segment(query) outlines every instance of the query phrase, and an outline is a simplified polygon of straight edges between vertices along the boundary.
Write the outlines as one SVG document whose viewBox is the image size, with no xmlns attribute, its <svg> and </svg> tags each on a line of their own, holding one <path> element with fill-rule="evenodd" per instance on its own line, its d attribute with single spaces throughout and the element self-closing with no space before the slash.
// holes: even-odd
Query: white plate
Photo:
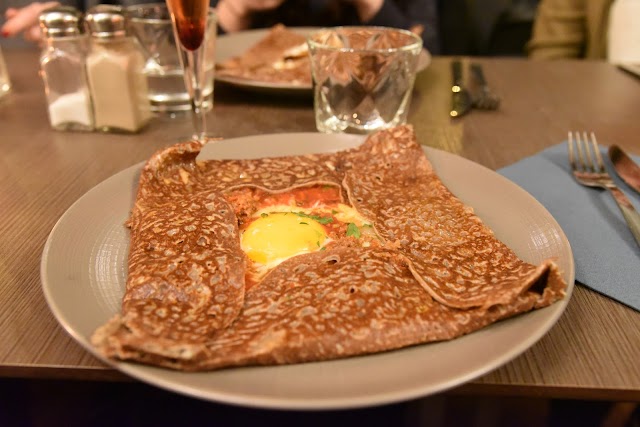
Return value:
<svg viewBox="0 0 640 427">
<path fill-rule="evenodd" d="M 535 263 L 555 256 L 569 286 L 567 297 L 552 306 L 497 323 L 474 333 L 451 341 L 421 345 L 390 352 L 339 360 L 283 366 L 236 368 L 204 373 L 185 373 L 135 364 L 104 360 L 88 342 L 93 331 L 119 311 L 125 285 L 128 233 L 124 226 L 133 202 L 141 164 L 126 169 L 93 188 L 68 209 L 53 229 L 44 248 L 41 266 L 43 289 L 48 303 L 57 320 L 84 348 L 115 368 L 140 380 L 169 390 L 204 399 L 256 407 L 290 409 L 326 409 L 351 408 L 396 402 L 443 391 L 478 377 L 506 363 L 528 349 L 554 325 L 567 305 L 574 284 L 574 265 L 570 246 L 562 230 L 545 208 L 519 187 L 491 170 L 455 155 L 431 148 L 424 149 L 444 183 L 467 204 L 524 260 Z M 230 139 L 206 147 L 200 158 L 233 158 L 287 155 L 339 150 L 357 145 L 362 140 L 360 136 L 305 133 L 301 134 L 276 134 Z"/>
<path fill-rule="evenodd" d="M 241 55 L 268 34 L 269 29 L 257 29 L 221 35 L 217 38 L 216 45 L 216 63 L 220 63 L 232 57 Z M 312 89 L 312 84 L 303 85 L 287 83 L 287 82 L 280 83 L 266 82 L 251 80 L 229 76 L 220 76 L 216 74 L 215 79 L 222 82 L 232 85 L 255 91 L 271 93 L 288 94 L 310 94 Z M 418 73 L 428 67 L 431 62 L 431 54 L 424 48 L 419 56 Z M 291 27 L 289 29 L 306 37 L 311 33 L 320 29 L 313 27 Z"/>
<path fill-rule="evenodd" d="M 621 63 L 617 64 L 620 68 L 628 72 L 633 74 L 638 77 L 640 77 L 640 62 L 634 62 L 632 63 Z"/>
</svg>

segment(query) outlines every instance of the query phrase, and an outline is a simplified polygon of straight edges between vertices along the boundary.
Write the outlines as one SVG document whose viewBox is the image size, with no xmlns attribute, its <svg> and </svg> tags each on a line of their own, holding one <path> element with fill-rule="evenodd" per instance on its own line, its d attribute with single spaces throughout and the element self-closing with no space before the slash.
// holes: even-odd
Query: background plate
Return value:
<svg viewBox="0 0 640 427">
<path fill-rule="evenodd" d="M 617 64 L 620 68 L 628 72 L 633 74 L 638 77 L 640 77 L 640 62 L 636 62 L 638 63 L 621 63 Z"/>
<path fill-rule="evenodd" d="M 444 183 L 464 202 L 475 208 L 477 214 L 524 260 L 535 263 L 555 256 L 568 284 L 568 294 L 565 299 L 549 307 L 506 320 L 452 341 L 428 344 L 377 354 L 340 360 L 283 366 L 236 368 L 204 373 L 186 373 L 129 363 L 106 360 L 96 353 L 89 341 L 91 333 L 119 311 L 125 286 L 128 233 L 124 225 L 134 200 L 141 164 L 126 169 L 93 188 L 68 209 L 52 230 L 44 249 L 41 266 L 43 290 L 50 308 L 59 322 L 84 348 L 115 368 L 140 380 L 163 388 L 199 398 L 257 407 L 289 409 L 326 409 L 351 408 L 395 402 L 435 393 L 464 383 L 497 368 L 520 354 L 542 337 L 560 317 L 568 302 L 574 284 L 574 267 L 571 249 L 562 230 L 546 209 L 521 188 L 489 169 L 447 152 L 425 147 L 425 151 Z M 206 146 L 200 158 L 242 158 L 287 155 L 333 151 L 355 146 L 363 140 L 360 136 L 300 133 L 263 135 L 225 140 Z"/>
<path fill-rule="evenodd" d="M 257 29 L 220 35 L 217 39 L 216 44 L 216 63 L 220 63 L 232 57 L 241 55 L 251 47 L 267 35 L 270 29 Z M 312 85 L 297 85 L 285 82 L 281 83 L 265 82 L 250 80 L 229 76 L 218 76 L 216 72 L 215 79 L 226 83 L 232 85 L 261 92 L 298 95 L 303 94 L 309 95 L 312 89 Z M 418 73 L 428 67 L 431 62 L 431 54 L 424 48 L 419 56 Z M 291 27 L 290 30 L 305 36 L 319 29 L 314 27 Z"/>
</svg>

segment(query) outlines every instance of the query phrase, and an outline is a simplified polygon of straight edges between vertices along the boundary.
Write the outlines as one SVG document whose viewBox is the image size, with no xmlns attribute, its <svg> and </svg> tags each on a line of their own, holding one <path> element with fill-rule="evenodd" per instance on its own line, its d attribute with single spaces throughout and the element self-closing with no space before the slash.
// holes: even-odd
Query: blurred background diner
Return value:
<svg viewBox="0 0 640 427">
<path fill-rule="evenodd" d="M 39 2 L 35 2 L 27 0 L 2 0 L 0 3 L 0 23 L 2 39 L 0 44 L 7 45 L 24 45 L 25 42 L 38 44 L 42 39 L 42 32 L 38 24 L 38 16 L 45 10 L 57 5 L 63 5 L 75 7 L 81 11 L 85 11 L 94 6 L 101 4 L 115 4 L 112 2 L 106 2 L 98 0 L 70 0 Z M 144 1 L 128 0 L 120 0 L 114 3 L 124 6 L 145 2 Z"/>
<path fill-rule="evenodd" d="M 525 45 L 531 34 L 538 0 L 315 0 L 212 0 L 211 4 L 218 9 L 220 33 L 267 27 L 279 22 L 289 26 L 326 26 L 363 24 L 389 26 L 414 30 L 421 34 L 425 47 L 433 54 L 458 55 L 494 55 L 525 56 Z M 41 37 L 37 22 L 38 13 L 59 2 L 31 2 L 27 0 L 1 0 L 0 25 L 2 29 L 2 45 L 24 43 L 24 39 L 36 43 Z M 99 3 L 99 0 L 63 0 L 59 3 L 85 10 Z M 144 0 L 123 0 L 110 2 L 126 6 L 149 2 Z"/>
<path fill-rule="evenodd" d="M 601 59 L 606 58 L 607 34 L 609 15 L 609 9 L 614 0 L 592 0 L 588 1 L 578 0 L 542 0 L 539 6 L 531 40 L 527 47 L 528 53 L 531 58 L 542 59 L 567 58 L 580 58 Z"/>
<path fill-rule="evenodd" d="M 528 56 L 533 59 L 557 59 L 561 58 L 606 59 L 614 63 L 635 61 L 640 63 L 640 2 L 633 0 L 542 0 L 539 5 L 531 39 L 527 46 Z"/>
<path fill-rule="evenodd" d="M 626 6 L 630 2 L 618 1 L 617 8 L 632 7 L 626 14 L 630 17 L 625 21 L 617 20 L 610 28 L 612 0 L 414 0 L 211 0 L 211 4 L 218 11 L 218 29 L 220 34 L 258 28 L 265 28 L 281 23 L 291 27 L 312 26 L 361 25 L 377 25 L 411 29 L 421 34 L 424 45 L 432 54 L 486 56 L 528 56 L 534 59 L 573 58 L 606 59 L 609 31 L 625 34 L 630 38 L 639 31 L 640 25 L 629 25 L 637 16 L 638 6 Z M 144 0 L 114 0 L 107 2 L 96 0 L 68 0 L 44 2 L 31 2 L 27 0 L 2 0 L 0 22 L 3 45 L 24 44 L 25 40 L 32 43 L 40 41 L 42 36 L 37 21 L 38 15 L 47 8 L 57 4 L 71 5 L 83 11 L 102 2 L 129 6 L 149 2 Z"/>
</svg>

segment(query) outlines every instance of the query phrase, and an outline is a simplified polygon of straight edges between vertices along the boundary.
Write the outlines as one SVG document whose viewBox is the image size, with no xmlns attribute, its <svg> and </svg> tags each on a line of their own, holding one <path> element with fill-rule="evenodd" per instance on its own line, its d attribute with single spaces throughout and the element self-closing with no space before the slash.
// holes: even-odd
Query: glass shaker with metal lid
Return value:
<svg viewBox="0 0 640 427">
<path fill-rule="evenodd" d="M 90 50 L 87 60 L 87 72 L 94 105 L 96 128 L 103 131 L 137 132 L 150 120 L 151 112 L 149 101 L 147 81 L 143 73 L 145 61 L 141 48 L 136 39 L 127 33 L 127 22 L 120 7 L 101 5 L 91 9 L 87 12 L 85 20 L 91 36 Z"/>
<path fill-rule="evenodd" d="M 45 43 L 40 58 L 41 75 L 44 82 L 50 121 L 52 127 L 57 130 L 74 130 L 89 131 L 94 129 L 92 106 L 85 66 L 88 45 L 86 36 L 82 30 L 82 15 L 76 8 L 65 6 L 58 6 L 43 11 L 39 17 L 39 24 L 44 35 Z"/>
</svg>

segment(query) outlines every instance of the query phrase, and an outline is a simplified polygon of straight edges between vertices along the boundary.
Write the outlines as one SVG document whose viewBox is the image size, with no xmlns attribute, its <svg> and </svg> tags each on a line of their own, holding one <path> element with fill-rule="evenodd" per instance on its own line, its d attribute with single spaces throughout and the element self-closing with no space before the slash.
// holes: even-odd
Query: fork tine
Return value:
<svg viewBox="0 0 640 427">
<path fill-rule="evenodd" d="M 582 132 L 582 136 L 581 140 L 585 151 L 585 155 L 587 162 L 587 169 L 591 172 L 596 172 L 596 163 L 594 155 L 592 153 L 592 149 L 590 146 L 590 141 L 588 137 L 587 132 Z"/>
<path fill-rule="evenodd" d="M 576 170 L 577 168 L 574 152 L 574 143 L 573 134 L 572 132 L 568 132 L 568 142 L 569 160 L 572 170 Z"/>
<path fill-rule="evenodd" d="M 576 145 L 581 168 L 584 170 L 589 169 L 584 152 L 583 142 L 579 132 L 575 132 L 576 141 Z"/>
<path fill-rule="evenodd" d="M 597 164 L 598 172 L 602 173 L 606 171 L 600 150 L 594 132 L 591 132 L 590 137 L 591 135 L 591 141 L 597 162 Z"/>
</svg>

